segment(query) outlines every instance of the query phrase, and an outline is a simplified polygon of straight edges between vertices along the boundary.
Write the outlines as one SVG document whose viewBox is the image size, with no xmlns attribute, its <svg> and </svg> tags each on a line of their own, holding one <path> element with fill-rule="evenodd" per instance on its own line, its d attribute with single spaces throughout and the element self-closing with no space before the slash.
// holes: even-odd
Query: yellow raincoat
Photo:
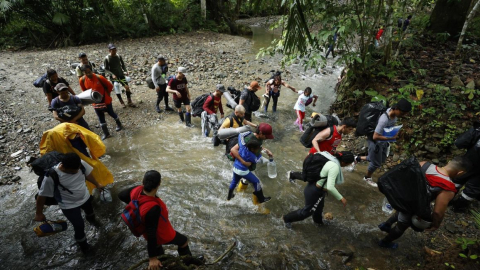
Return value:
<svg viewBox="0 0 480 270">
<path fill-rule="evenodd" d="M 106 148 L 104 144 L 98 135 L 76 124 L 68 123 L 61 123 L 55 127 L 44 132 L 40 144 L 40 154 L 43 155 L 51 151 L 56 151 L 63 154 L 73 152 L 79 155 L 79 157 L 93 167 L 92 174 L 97 182 L 105 186 L 114 182 L 112 173 L 108 169 L 98 158 L 105 154 Z M 73 147 L 69 139 L 73 139 L 78 135 L 86 145 L 90 152 L 91 158 L 86 156 Z M 87 187 L 91 195 L 95 186 L 86 180 Z"/>
</svg>

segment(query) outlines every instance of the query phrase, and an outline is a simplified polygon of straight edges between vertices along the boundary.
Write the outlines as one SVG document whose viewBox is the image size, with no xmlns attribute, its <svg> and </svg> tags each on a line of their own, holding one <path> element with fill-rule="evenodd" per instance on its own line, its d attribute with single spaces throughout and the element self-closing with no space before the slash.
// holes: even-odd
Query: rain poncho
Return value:
<svg viewBox="0 0 480 270">
<path fill-rule="evenodd" d="M 105 186 L 109 184 L 113 183 L 113 175 L 103 163 L 98 158 L 105 154 L 106 147 L 98 135 L 78 125 L 70 123 L 61 123 L 55 127 L 44 132 L 40 144 L 40 154 L 43 155 L 51 151 L 56 151 L 62 153 L 67 153 L 74 152 L 79 155 L 79 157 L 93 167 L 92 175 L 98 183 Z M 75 138 L 80 139 L 90 151 L 90 157 L 83 151 L 81 151 L 73 146 L 71 140 L 74 140 Z M 90 195 L 95 187 L 91 182 L 86 181 L 87 186 L 90 193 Z"/>
</svg>

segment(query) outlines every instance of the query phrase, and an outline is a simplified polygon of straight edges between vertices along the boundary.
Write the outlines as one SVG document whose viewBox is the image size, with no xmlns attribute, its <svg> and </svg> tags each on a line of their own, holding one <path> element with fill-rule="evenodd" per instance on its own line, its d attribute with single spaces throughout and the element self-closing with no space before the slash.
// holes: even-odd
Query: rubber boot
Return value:
<svg viewBox="0 0 480 270">
<path fill-rule="evenodd" d="M 242 179 L 241 179 L 240 183 L 239 183 L 237 188 L 237 192 L 244 192 L 248 187 L 248 182 L 246 180 Z"/>
<path fill-rule="evenodd" d="M 96 220 L 95 214 L 91 214 L 93 215 L 86 215 L 85 217 L 88 223 L 97 228 L 102 227 L 102 223 L 97 219 Z"/>
<path fill-rule="evenodd" d="M 115 118 L 116 126 L 117 124 L 116 129 L 117 132 L 123 129 L 122 123 L 120 121 L 118 117 L 116 120 Z"/>
<path fill-rule="evenodd" d="M 185 121 L 183 112 L 178 112 L 180 119 L 181 122 L 184 122 Z"/>
<path fill-rule="evenodd" d="M 191 123 L 191 114 L 187 112 L 185 116 L 185 120 L 187 128 L 188 127 L 193 127 L 193 125 Z"/>
<path fill-rule="evenodd" d="M 107 138 L 111 137 L 111 136 L 108 129 L 106 122 L 105 124 L 101 124 L 101 126 L 103 133 L 103 137 L 102 135 L 101 139 L 104 140 Z"/>
<path fill-rule="evenodd" d="M 263 190 L 261 190 L 253 192 L 253 201 L 254 205 L 257 205 L 262 203 L 267 202 L 272 199 L 270 198 L 272 197 L 265 197 L 263 193 Z"/>
<path fill-rule="evenodd" d="M 83 254 L 87 254 L 91 247 L 88 243 L 84 237 L 84 240 L 79 242 L 78 240 L 77 243 L 80 247 L 81 250 Z"/>
<path fill-rule="evenodd" d="M 234 189 L 229 189 L 227 199 L 228 200 L 232 199 L 235 195 L 234 193 Z"/>
</svg>

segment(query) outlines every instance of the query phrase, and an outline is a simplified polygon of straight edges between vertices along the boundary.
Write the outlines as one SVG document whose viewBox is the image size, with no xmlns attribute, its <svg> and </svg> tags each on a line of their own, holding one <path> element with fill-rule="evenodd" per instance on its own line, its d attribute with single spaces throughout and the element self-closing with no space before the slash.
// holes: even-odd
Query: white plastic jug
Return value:
<svg viewBox="0 0 480 270">
<path fill-rule="evenodd" d="M 269 178 L 276 178 L 277 174 L 276 164 L 274 160 L 272 159 L 274 158 L 271 158 L 268 163 L 267 166 L 268 170 L 268 174 Z"/>
</svg>

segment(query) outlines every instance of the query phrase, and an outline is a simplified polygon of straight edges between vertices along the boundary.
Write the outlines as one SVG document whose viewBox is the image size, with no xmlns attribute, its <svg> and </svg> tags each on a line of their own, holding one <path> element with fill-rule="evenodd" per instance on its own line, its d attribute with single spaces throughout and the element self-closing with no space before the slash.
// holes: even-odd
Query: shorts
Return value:
<svg viewBox="0 0 480 270">
<path fill-rule="evenodd" d="M 119 82 L 122 86 L 128 86 L 128 82 L 126 81 L 126 77 L 124 76 L 117 76 L 117 79 L 113 79 L 111 76 L 110 79 L 112 83 L 113 85 L 115 81 Z"/>
<path fill-rule="evenodd" d="M 185 105 L 190 105 L 190 99 L 186 98 L 185 99 L 181 99 L 175 100 L 174 98 L 174 106 L 177 108 L 181 108 L 182 102 L 184 106 Z"/>
</svg>

